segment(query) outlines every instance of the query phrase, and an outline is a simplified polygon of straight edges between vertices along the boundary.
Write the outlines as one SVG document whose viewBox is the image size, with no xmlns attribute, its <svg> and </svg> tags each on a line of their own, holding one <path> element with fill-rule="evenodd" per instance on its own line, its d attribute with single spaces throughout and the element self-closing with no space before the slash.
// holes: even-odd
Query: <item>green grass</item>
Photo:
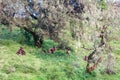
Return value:
<svg viewBox="0 0 120 80">
<path fill-rule="evenodd" d="M 115 54 L 116 60 L 116 66 L 115 71 L 116 69 L 116 74 L 114 75 L 107 75 L 104 71 L 105 66 L 103 65 L 105 64 L 104 61 L 100 64 L 96 70 L 90 74 L 85 73 L 85 69 L 86 63 L 83 59 L 85 55 L 87 55 L 92 51 L 87 51 L 81 48 L 80 47 L 79 52 L 75 53 L 71 53 L 71 55 L 70 56 L 65 54 L 66 53 L 62 50 L 57 51 L 55 54 L 46 54 L 42 53 L 42 50 L 35 47 L 31 45 L 32 46 L 25 44 L 20 44 L 18 41 L 20 34 L 15 31 L 14 31 L 10 34 L 4 31 L 0 36 L 0 80 L 119 80 L 120 76 L 120 49 L 120 44 L 119 46 L 120 41 L 118 41 L 116 40 L 111 42 L 111 46 L 115 47 L 114 48 L 113 53 Z M 16 55 L 17 50 L 22 46 L 26 52 L 26 55 L 24 56 L 20 56 Z M 45 47 L 49 48 L 51 44 L 50 42 L 55 43 L 52 41 L 48 40 L 44 43 L 45 45 Z M 11 71 L 12 68 L 15 71 Z M 49 43 L 50 45 L 47 44 Z M 92 43 L 90 46 L 91 47 Z M 15 36 L 12 36 L 13 35 Z"/>
</svg>

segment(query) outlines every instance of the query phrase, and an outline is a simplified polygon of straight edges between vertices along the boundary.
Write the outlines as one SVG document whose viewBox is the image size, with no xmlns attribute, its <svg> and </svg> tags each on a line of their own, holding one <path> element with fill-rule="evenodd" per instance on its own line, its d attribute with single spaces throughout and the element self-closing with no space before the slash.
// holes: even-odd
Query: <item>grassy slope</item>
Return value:
<svg viewBox="0 0 120 80">
<path fill-rule="evenodd" d="M 89 52 L 82 49 L 81 49 L 79 53 L 72 53 L 70 56 L 66 55 L 62 56 L 46 54 L 48 55 L 41 53 L 41 49 L 38 49 L 34 47 L 17 43 L 16 40 L 16 39 L 21 36 L 14 31 L 13 34 L 15 34 L 11 36 L 5 31 L 4 30 L 4 35 L 1 35 L 0 38 L 0 80 L 119 80 L 120 76 L 120 55 L 120 44 L 119 46 L 120 41 L 116 40 L 111 42 L 112 46 L 115 48 L 113 52 L 115 53 L 116 57 L 116 65 L 117 63 L 116 70 L 117 75 L 108 75 L 103 72 L 104 70 L 104 68 L 102 64 L 100 65 L 99 66 L 97 70 L 90 75 L 89 74 L 85 74 L 85 72 L 84 72 L 86 64 L 84 60 L 83 59 L 86 54 L 89 54 Z M 20 56 L 16 55 L 16 53 L 20 46 L 23 46 L 26 52 L 26 55 L 24 56 Z M 12 72 L 11 70 L 13 69 L 14 71 Z"/>
</svg>

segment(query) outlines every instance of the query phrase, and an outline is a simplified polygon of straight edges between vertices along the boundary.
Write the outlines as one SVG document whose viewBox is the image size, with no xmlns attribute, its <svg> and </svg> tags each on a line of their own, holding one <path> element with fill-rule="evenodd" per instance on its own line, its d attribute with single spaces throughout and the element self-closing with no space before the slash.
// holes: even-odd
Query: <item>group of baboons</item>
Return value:
<svg viewBox="0 0 120 80">
<path fill-rule="evenodd" d="M 19 47 L 21 48 L 17 50 L 19 51 L 16 52 L 17 55 L 26 55 L 26 53 L 23 47 Z M 54 54 L 55 52 L 56 51 L 57 51 L 56 47 L 52 46 L 54 47 L 49 48 L 48 54 L 49 53 L 50 54 Z M 66 54 L 70 55 L 71 51 L 72 50 L 66 49 L 65 52 Z M 45 52 L 44 50 L 43 52 Z"/>
</svg>

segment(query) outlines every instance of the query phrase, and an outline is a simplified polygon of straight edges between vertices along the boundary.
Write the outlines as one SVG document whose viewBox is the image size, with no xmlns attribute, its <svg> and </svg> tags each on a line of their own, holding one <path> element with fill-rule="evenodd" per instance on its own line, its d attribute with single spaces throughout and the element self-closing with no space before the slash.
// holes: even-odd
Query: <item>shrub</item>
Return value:
<svg viewBox="0 0 120 80">
<path fill-rule="evenodd" d="M 33 45 L 34 41 L 32 36 L 33 35 L 28 32 L 22 29 L 21 30 L 21 34 L 22 32 L 20 40 L 21 43 L 25 41 L 27 43 L 25 44 L 32 45 Z"/>
<path fill-rule="evenodd" d="M 107 8 L 108 8 L 106 3 L 105 0 L 99 0 L 101 1 L 100 6 L 101 4 L 101 9 L 107 10 Z"/>
<path fill-rule="evenodd" d="M 43 50 L 45 50 L 46 52 L 50 51 L 48 50 L 54 46 L 56 47 L 58 45 L 55 41 L 48 39 L 46 41 L 45 39 L 42 46 Z"/>
</svg>

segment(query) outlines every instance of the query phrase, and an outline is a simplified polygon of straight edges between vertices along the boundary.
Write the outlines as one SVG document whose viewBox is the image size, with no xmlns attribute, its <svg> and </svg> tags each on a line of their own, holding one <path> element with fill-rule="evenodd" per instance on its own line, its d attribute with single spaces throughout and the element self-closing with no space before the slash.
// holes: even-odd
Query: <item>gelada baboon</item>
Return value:
<svg viewBox="0 0 120 80">
<path fill-rule="evenodd" d="M 20 47 L 20 48 L 17 52 L 16 54 L 19 55 L 25 55 L 26 53 L 23 48 L 24 47 Z"/>
</svg>

